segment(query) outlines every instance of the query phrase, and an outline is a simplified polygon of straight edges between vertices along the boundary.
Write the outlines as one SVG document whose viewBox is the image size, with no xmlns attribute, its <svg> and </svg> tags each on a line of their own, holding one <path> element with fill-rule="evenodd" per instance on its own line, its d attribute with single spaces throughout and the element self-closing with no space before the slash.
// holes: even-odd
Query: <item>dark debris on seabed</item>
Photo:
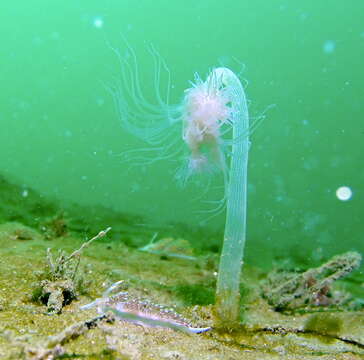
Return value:
<svg viewBox="0 0 364 360">
<path fill-rule="evenodd" d="M 99 215 L 89 209 L 73 212 L 45 199 L 32 190 L 14 185 L 0 177 L 0 195 L 3 200 L 0 205 L 0 359 L 7 359 L 156 359 L 286 359 L 355 360 L 364 358 L 364 317 L 363 300 L 364 276 L 358 269 L 361 259 L 360 253 L 350 252 L 337 255 L 315 268 L 292 272 L 276 269 L 262 276 L 262 270 L 245 266 L 241 281 L 242 326 L 230 332 L 215 328 L 213 305 L 218 261 L 214 253 L 193 254 L 188 247 L 188 235 L 181 241 L 181 235 L 165 229 L 160 232 L 160 239 L 173 239 L 161 243 L 153 242 L 144 252 L 137 249 L 148 244 L 158 229 L 135 230 L 135 224 L 140 218 L 101 209 Z M 100 299 L 112 298 L 113 294 L 106 292 L 115 282 L 120 283 L 117 292 L 122 301 L 105 303 L 120 304 L 116 311 L 109 311 Z M 191 333 L 173 325 L 174 319 L 184 319 L 181 324 L 191 324 L 192 328 L 212 328 L 204 333 Z M 167 323 L 158 322 L 166 309 L 168 316 Z M 181 247 L 184 256 L 177 256 Z M 78 213 L 85 215 L 80 219 Z"/>
</svg>

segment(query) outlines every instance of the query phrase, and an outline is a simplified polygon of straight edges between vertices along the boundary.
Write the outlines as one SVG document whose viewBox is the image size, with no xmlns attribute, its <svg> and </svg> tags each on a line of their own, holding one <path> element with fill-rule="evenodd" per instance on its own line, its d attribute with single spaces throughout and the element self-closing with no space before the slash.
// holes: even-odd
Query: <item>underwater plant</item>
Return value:
<svg viewBox="0 0 364 360">
<path fill-rule="evenodd" d="M 264 281 L 262 289 L 263 293 L 263 297 L 267 299 L 270 305 L 274 306 L 275 310 L 280 311 L 293 310 L 321 306 L 335 306 L 347 304 L 352 300 L 351 296 L 343 291 L 333 291 L 333 286 L 335 282 L 347 276 L 360 267 L 362 257 L 360 253 L 354 251 L 350 251 L 333 257 L 325 263 L 318 267 L 309 269 L 303 272 L 283 271 L 277 269 L 271 272 Z"/>
<path fill-rule="evenodd" d="M 177 140 L 171 127 L 182 126 L 182 138 L 190 151 L 187 162 L 177 174 L 182 183 L 195 173 L 222 171 L 224 181 L 224 196 L 217 210 L 223 210 L 226 204 L 226 221 L 223 246 L 219 267 L 216 294 L 216 312 L 218 325 L 231 328 L 239 324 L 240 294 L 239 288 L 246 233 L 247 181 L 247 173 L 249 142 L 249 135 L 259 122 L 257 120 L 250 128 L 246 99 L 243 87 L 238 77 L 229 68 L 221 67 L 213 69 L 204 81 L 196 74 L 192 87 L 186 90 L 182 105 L 169 105 L 170 73 L 164 61 L 152 46 L 149 50 L 155 62 L 154 87 L 157 106 L 147 101 L 140 84 L 138 65 L 135 53 L 127 43 L 128 51 L 125 57 L 115 50 L 121 64 L 121 84 L 110 89 L 115 100 L 122 125 L 126 130 L 145 141 L 149 146 L 142 149 L 130 150 L 122 154 L 126 159 L 132 156 L 134 163 L 150 164 L 157 160 L 170 159 L 178 154 Z M 161 73 L 163 69 L 167 76 L 166 97 L 161 96 Z M 230 134 L 232 139 L 225 139 Z M 230 161 L 225 160 L 230 156 Z"/>
<path fill-rule="evenodd" d="M 61 313 L 63 306 L 72 302 L 82 290 L 85 285 L 85 280 L 80 273 L 79 267 L 82 253 L 84 249 L 88 247 L 94 241 L 105 236 L 111 229 L 111 226 L 100 232 L 97 235 L 83 243 L 80 248 L 74 251 L 69 256 L 64 250 L 59 250 L 57 257 L 54 257 L 50 248 L 48 248 L 46 257 L 47 261 L 47 269 L 39 273 L 40 281 L 33 291 L 32 297 L 33 301 L 41 301 L 47 305 L 47 310 L 49 314 L 57 314 Z"/>
</svg>

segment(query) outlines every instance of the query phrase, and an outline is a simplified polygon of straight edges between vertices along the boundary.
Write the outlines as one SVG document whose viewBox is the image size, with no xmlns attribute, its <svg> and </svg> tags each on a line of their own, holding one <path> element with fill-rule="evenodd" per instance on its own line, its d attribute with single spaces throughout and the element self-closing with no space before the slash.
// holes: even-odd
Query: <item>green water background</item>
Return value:
<svg viewBox="0 0 364 360">
<path fill-rule="evenodd" d="M 118 60 L 110 49 L 111 45 L 124 51 L 123 34 L 137 54 L 144 88 L 150 97 L 153 93 L 153 62 L 145 47 L 152 42 L 170 67 L 173 87 L 171 95 L 172 103 L 179 103 L 195 71 L 204 76 L 210 68 L 222 63 L 240 71 L 236 58 L 246 66 L 241 77 L 250 83 L 246 89 L 251 115 L 257 118 L 271 103 L 276 105 L 253 136 L 249 164 L 249 190 L 247 251 L 249 263 L 260 265 L 277 257 L 316 261 L 336 253 L 348 250 L 363 251 L 364 170 L 363 166 L 364 144 L 364 73 L 362 61 L 364 54 L 364 3 L 360 1 L 224 1 L 164 1 L 160 0 L 116 1 L 57 1 L 30 0 L 17 2 L 3 1 L 0 6 L 2 44 L 0 52 L 1 103 L 0 120 L 0 173 L 15 181 L 66 202 L 73 201 L 85 204 L 102 204 L 124 212 L 138 213 L 145 216 L 145 225 L 175 221 L 223 232 L 224 213 L 206 222 L 207 215 L 198 211 L 207 207 L 199 200 L 194 200 L 202 189 L 192 184 L 183 189 L 178 187 L 174 178 L 178 162 L 161 162 L 148 167 L 139 166 L 131 170 L 115 155 L 142 145 L 121 129 L 112 98 L 105 87 L 120 75 Z M 335 191 L 344 184 L 353 190 L 353 198 L 345 202 L 338 200 Z M 216 199 L 220 192 L 211 188 L 204 199 Z"/>
</svg>

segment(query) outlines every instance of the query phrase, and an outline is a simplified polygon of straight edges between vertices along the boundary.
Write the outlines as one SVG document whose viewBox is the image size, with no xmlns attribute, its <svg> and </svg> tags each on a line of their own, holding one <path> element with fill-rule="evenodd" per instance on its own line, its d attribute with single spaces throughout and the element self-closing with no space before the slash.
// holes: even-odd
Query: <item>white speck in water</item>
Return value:
<svg viewBox="0 0 364 360">
<path fill-rule="evenodd" d="M 34 37 L 32 41 L 34 45 L 38 46 L 43 44 L 43 42 L 42 38 L 39 37 L 39 36 L 35 36 L 37 37 Z"/>
<path fill-rule="evenodd" d="M 93 24 L 96 28 L 102 28 L 104 23 L 102 18 L 98 17 L 96 17 L 95 19 L 94 17 Z"/>
<path fill-rule="evenodd" d="M 28 195 L 28 191 L 29 190 L 25 189 L 22 191 L 22 195 L 23 197 L 27 197 Z"/>
<path fill-rule="evenodd" d="M 347 201 L 351 199 L 353 194 L 351 188 L 347 186 L 340 186 L 336 191 L 336 195 L 339 200 L 343 201 Z"/>
<path fill-rule="evenodd" d="M 303 23 L 306 19 L 307 21 L 308 15 L 307 13 L 306 13 L 301 13 L 299 16 L 300 19 Z"/>
<path fill-rule="evenodd" d="M 64 135 L 64 136 L 69 138 L 72 137 L 73 134 L 72 133 L 70 130 L 65 130 Z"/>
<path fill-rule="evenodd" d="M 334 52 L 336 47 L 336 43 L 335 42 L 331 40 L 328 40 L 324 42 L 323 46 L 323 50 L 326 54 L 330 54 Z"/>
<path fill-rule="evenodd" d="M 139 191 L 140 189 L 140 184 L 139 184 L 136 182 L 131 185 L 131 190 L 130 188 L 131 193 L 134 193 Z"/>
<path fill-rule="evenodd" d="M 56 32 L 52 32 L 50 35 L 50 38 L 53 40 L 59 40 L 60 38 L 60 33 L 55 31 Z"/>
<path fill-rule="evenodd" d="M 102 98 L 100 97 L 96 99 L 96 104 L 99 106 L 103 106 L 105 102 L 106 101 Z"/>
</svg>

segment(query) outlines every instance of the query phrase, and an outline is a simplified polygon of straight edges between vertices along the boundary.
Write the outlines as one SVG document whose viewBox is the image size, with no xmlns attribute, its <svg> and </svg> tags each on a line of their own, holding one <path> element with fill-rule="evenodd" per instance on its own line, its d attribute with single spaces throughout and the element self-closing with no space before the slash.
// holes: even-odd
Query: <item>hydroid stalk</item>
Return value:
<svg viewBox="0 0 364 360">
<path fill-rule="evenodd" d="M 241 82 L 233 72 L 226 68 L 218 68 L 213 71 L 221 73 L 220 80 L 225 87 L 226 95 L 230 100 L 231 111 L 230 114 L 230 119 L 233 129 L 233 133 L 232 150 L 226 195 L 227 199 L 226 220 L 223 246 L 219 266 L 216 293 L 216 312 L 218 321 L 221 326 L 231 328 L 239 323 L 240 303 L 240 276 L 243 263 L 244 249 L 246 237 L 247 193 L 247 178 L 248 162 L 249 140 L 249 118 L 245 94 Z"/>
</svg>

